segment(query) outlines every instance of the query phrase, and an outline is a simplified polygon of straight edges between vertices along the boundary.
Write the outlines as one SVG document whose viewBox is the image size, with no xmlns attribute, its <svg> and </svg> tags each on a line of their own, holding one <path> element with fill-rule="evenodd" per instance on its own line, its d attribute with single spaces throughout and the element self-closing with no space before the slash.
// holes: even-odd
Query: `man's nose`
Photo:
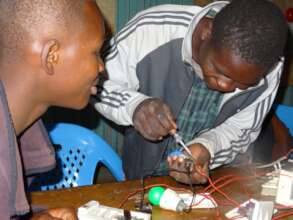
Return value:
<svg viewBox="0 0 293 220">
<path fill-rule="evenodd" d="M 232 80 L 226 79 L 222 79 L 218 78 L 217 80 L 217 84 L 221 91 L 226 92 L 230 92 L 235 90 L 236 88 L 235 89 L 235 84 Z"/>
</svg>

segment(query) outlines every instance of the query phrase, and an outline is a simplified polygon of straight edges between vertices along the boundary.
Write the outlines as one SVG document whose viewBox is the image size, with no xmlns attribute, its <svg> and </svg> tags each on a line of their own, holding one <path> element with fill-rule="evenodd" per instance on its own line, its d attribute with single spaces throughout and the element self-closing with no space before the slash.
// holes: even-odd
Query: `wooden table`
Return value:
<svg viewBox="0 0 293 220">
<path fill-rule="evenodd" d="M 126 181 L 124 182 L 118 182 L 103 184 L 60 190 L 36 192 L 31 193 L 31 201 L 33 205 L 42 206 L 47 208 L 64 207 L 74 207 L 76 208 L 91 200 L 98 200 L 101 204 L 114 207 L 118 207 L 119 205 L 128 194 L 136 190 L 141 188 L 140 181 Z M 253 195 L 253 198 L 260 199 L 260 185 L 261 183 L 259 179 L 252 178 L 250 180 L 232 183 L 221 189 L 238 202 L 241 203 L 249 199 L 249 195 Z M 153 220 L 168 219 L 185 219 L 183 220 L 192 219 L 202 220 L 215 219 L 216 212 L 215 209 L 198 209 L 188 213 L 177 213 L 172 211 L 164 210 L 156 207 L 153 208 L 152 217 Z M 250 168 L 241 169 L 227 168 L 226 169 L 222 168 L 211 173 L 212 178 L 215 180 L 220 177 L 229 174 L 233 174 L 241 176 L 249 176 L 254 175 L 254 169 Z M 188 186 L 177 183 L 169 177 L 160 177 L 156 178 L 152 178 L 146 179 L 145 184 L 146 186 L 152 184 L 162 184 L 162 183 L 177 187 L 184 187 L 188 189 Z M 128 200 L 123 207 L 124 209 L 135 210 L 135 203 L 138 203 L 140 194 Z M 225 212 L 233 208 L 234 207 L 221 205 L 219 209 L 223 217 Z M 224 198 L 218 193 L 214 193 L 213 197 L 223 202 Z M 196 191 L 200 191 L 204 187 L 196 187 Z M 245 185 L 246 190 L 242 189 Z"/>
</svg>

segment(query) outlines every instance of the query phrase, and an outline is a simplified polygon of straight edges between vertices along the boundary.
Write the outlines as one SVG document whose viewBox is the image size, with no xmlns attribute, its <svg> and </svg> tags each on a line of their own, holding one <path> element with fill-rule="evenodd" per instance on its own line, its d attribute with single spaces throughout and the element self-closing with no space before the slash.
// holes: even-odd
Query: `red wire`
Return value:
<svg viewBox="0 0 293 220">
<path fill-rule="evenodd" d="M 224 192 L 220 189 L 225 186 L 233 182 L 243 180 L 247 180 L 253 178 L 254 178 L 267 174 L 266 172 L 259 173 L 255 173 L 255 175 L 253 176 L 244 176 L 246 177 L 234 175 L 231 174 L 223 176 L 214 181 L 209 177 L 205 174 L 199 171 L 198 172 L 199 174 L 207 178 L 209 182 L 210 185 L 205 188 L 202 192 L 206 192 L 212 188 L 213 188 L 210 192 L 209 191 L 210 195 L 206 195 L 203 194 L 201 195 L 205 197 L 195 204 L 192 206 L 194 207 L 200 204 L 204 199 L 208 199 L 212 201 L 216 208 L 216 215 L 217 219 L 221 219 L 220 213 L 219 209 L 215 203 L 216 199 L 211 196 L 212 193 L 216 191 L 226 198 L 230 203 L 239 208 L 240 204 L 229 196 Z M 172 187 L 167 184 L 152 184 L 148 186 L 147 186 L 142 189 L 139 189 L 133 192 L 129 193 L 121 203 L 120 202 L 119 208 L 122 208 L 125 203 L 129 198 L 142 191 L 142 190 L 146 190 L 156 186 L 160 186 L 172 189 L 176 191 L 190 192 L 191 191 L 183 188 L 180 188 Z M 276 216 L 271 220 L 275 220 L 291 215 L 293 215 L 293 211 L 289 212 L 283 213 L 281 214 Z M 251 196 L 251 193 L 248 193 L 247 188 L 245 187 L 241 184 L 242 188 L 250 200 Z M 286 155 L 287 159 L 293 150 L 293 149 L 291 149 Z M 233 220 L 244 216 L 236 216 L 229 220 Z M 218 186 L 215 185 L 221 182 L 221 181 L 225 181 L 223 183 Z M 283 206 L 283 208 L 287 208 L 289 207 Z M 218 200 L 218 205 L 220 201 L 221 200 Z"/>
<path fill-rule="evenodd" d="M 263 172 L 262 173 L 254 175 L 255 176 L 243 176 L 231 175 L 232 176 L 233 176 L 235 177 L 228 180 L 221 184 L 222 185 L 220 185 L 216 187 L 221 188 L 235 181 L 246 180 L 259 177 L 260 176 L 264 175 L 267 173 Z M 211 193 L 215 192 L 215 189 L 214 189 L 209 192 Z M 230 175 L 226 175 L 229 176 L 231 176 Z M 224 175 L 223 177 L 225 177 Z"/>
<path fill-rule="evenodd" d="M 277 203 L 274 207 L 277 209 L 281 210 L 284 209 L 292 209 L 293 207 L 293 206 L 289 206 L 278 204 Z"/>
<path fill-rule="evenodd" d="M 239 179 L 244 179 L 244 178 L 246 179 L 247 177 L 243 177 L 232 175 L 228 175 L 224 176 L 220 178 L 213 182 L 213 184 L 211 184 L 202 191 L 204 192 L 200 195 L 207 196 L 203 194 L 204 193 L 210 188 L 214 186 L 213 190 L 210 192 L 209 193 L 211 194 L 216 191 L 218 191 L 218 190 L 226 185 Z M 235 177 L 231 179 L 230 179 L 222 184 L 222 185 L 216 187 L 216 183 L 220 182 L 220 181 L 231 177 Z M 202 199 L 193 206 L 195 206 L 199 205 L 204 199 L 204 198 Z M 210 196 L 212 198 L 216 201 L 216 199 Z M 231 202 L 232 201 L 228 199 L 230 202 Z M 249 194 L 248 197 L 250 197 Z M 230 203 L 228 204 L 232 205 Z"/>
<path fill-rule="evenodd" d="M 228 180 L 221 184 L 222 185 L 220 185 L 216 187 L 221 188 L 233 182 L 241 180 L 247 180 L 251 178 L 256 178 L 253 176 L 247 177 L 235 176 L 235 177 Z M 213 189 L 209 192 L 212 193 L 216 191 L 216 189 Z"/>
<path fill-rule="evenodd" d="M 214 184 L 210 177 L 209 177 L 204 173 L 200 171 L 199 172 L 201 175 L 206 177 L 207 178 L 209 182 L 215 190 L 221 194 L 229 201 L 237 207 L 240 207 L 240 204 L 236 201 L 228 196 L 226 193 L 221 190 L 216 186 Z"/>
<path fill-rule="evenodd" d="M 222 177 L 218 179 L 214 182 L 208 177 L 208 178 L 210 185 L 207 187 L 206 187 L 204 191 L 210 189 L 208 188 L 212 187 L 214 188 L 210 191 L 210 195 L 211 194 L 216 191 L 217 191 L 223 195 L 228 201 L 234 205 L 236 204 L 236 207 L 240 207 L 240 204 L 231 198 L 225 193 L 220 191 L 219 189 L 235 181 L 246 180 L 253 178 L 255 178 L 258 176 L 260 176 L 260 174 L 252 176 L 248 176 L 242 177 L 243 176 L 230 175 L 222 176 Z M 229 177 L 234 177 L 224 181 L 225 182 L 218 186 L 214 185 L 222 180 L 226 179 Z M 237 218 L 234 217 L 233 219 L 236 219 L 240 217 L 241 216 L 237 216 Z M 250 199 L 251 196 L 246 193 Z M 201 175 L 205 175 L 206 174 L 200 173 Z M 262 176 L 264 174 L 263 172 Z M 245 187 L 244 189 L 246 189 Z"/>
<path fill-rule="evenodd" d="M 217 203 L 215 203 L 215 199 L 210 195 L 203 194 L 199 194 L 203 196 L 205 198 L 203 198 L 197 203 L 191 206 L 194 207 L 195 207 L 201 203 L 204 199 L 208 199 L 212 202 L 215 207 L 216 211 L 216 219 L 221 219 L 220 212 L 219 208 L 218 207 Z"/>
<path fill-rule="evenodd" d="M 277 220 L 282 218 L 285 217 L 293 215 L 293 211 L 287 211 L 289 212 L 285 212 L 275 216 L 273 216 L 272 220 Z"/>
<path fill-rule="evenodd" d="M 240 204 L 229 196 L 224 192 L 220 189 L 225 186 L 233 182 L 242 180 L 246 180 L 260 176 L 266 174 L 265 172 L 260 173 L 253 176 L 244 176 L 246 177 L 234 175 L 231 174 L 223 176 L 214 181 L 212 181 L 210 177 L 201 172 L 197 172 L 201 175 L 205 176 L 208 180 L 210 184 L 210 185 L 206 187 L 203 191 L 204 192 L 208 191 L 210 188 L 214 188 L 209 192 L 211 194 L 216 191 L 226 198 L 230 203 L 230 205 L 233 204 L 233 206 L 240 207 Z M 172 187 L 167 184 L 152 184 L 147 186 L 143 189 L 139 189 L 135 191 L 128 194 L 119 205 L 119 208 L 122 208 L 125 203 L 129 198 L 142 191 L 142 190 L 146 190 L 156 186 L 161 186 L 163 187 L 172 189 L 176 191 L 190 192 L 191 191 L 184 188 L 182 188 Z M 210 195 L 204 195 L 205 199 L 210 199 L 214 204 L 215 199 Z M 199 205 L 204 199 L 204 198 L 198 202 L 194 205 L 193 206 Z M 218 186 L 215 185 L 220 182 L 225 181 L 223 183 Z M 251 197 L 246 191 L 246 195 L 247 194 L 250 199 Z M 220 212 L 219 211 L 217 207 L 217 212 Z M 245 187 L 244 189 L 245 191 L 247 189 Z M 220 216 L 220 213 L 216 214 Z"/>
<path fill-rule="evenodd" d="M 192 205 L 192 207 L 196 207 L 197 206 L 206 199 L 208 199 L 212 202 L 215 207 L 217 207 L 217 203 L 216 205 L 214 198 L 210 195 L 204 194 L 202 193 L 198 194 L 202 196 L 205 198 L 203 198 L 199 201 L 196 203 Z"/>
<path fill-rule="evenodd" d="M 226 175 L 221 177 L 214 181 L 214 184 L 216 184 L 221 181 L 225 179 L 226 178 L 234 177 L 236 175 L 233 175 L 229 174 L 231 175 Z M 204 192 L 206 192 L 210 189 L 208 188 L 212 188 L 212 186 L 210 185 L 206 187 L 203 191 Z"/>
</svg>

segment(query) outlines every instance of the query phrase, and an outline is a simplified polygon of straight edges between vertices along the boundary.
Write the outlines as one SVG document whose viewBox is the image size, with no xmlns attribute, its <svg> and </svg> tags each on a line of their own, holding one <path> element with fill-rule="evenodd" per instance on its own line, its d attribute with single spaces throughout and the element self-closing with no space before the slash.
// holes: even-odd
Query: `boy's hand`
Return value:
<svg viewBox="0 0 293 220">
<path fill-rule="evenodd" d="M 189 145 L 189 148 L 195 160 L 195 164 L 191 167 L 191 182 L 194 184 L 203 184 L 207 182 L 207 178 L 209 175 L 209 168 L 210 154 L 208 150 L 201 144 L 196 144 Z M 172 157 L 168 157 L 169 173 L 169 175 L 175 179 L 176 181 L 188 184 L 190 183 L 190 178 L 187 173 L 187 169 L 183 158 L 179 156 L 174 156 Z"/>
<path fill-rule="evenodd" d="M 71 208 L 56 208 L 54 209 L 50 209 L 36 214 L 30 219 L 33 220 L 78 220 L 76 212 L 76 210 Z"/>
<path fill-rule="evenodd" d="M 136 130 L 140 132 L 141 135 L 147 139 L 152 140 L 160 140 L 165 136 L 171 133 L 175 133 L 176 129 L 176 124 L 174 120 L 174 117 L 169 107 L 159 99 L 155 98 L 151 98 L 145 100 L 139 104 L 135 111 L 133 115 L 133 123 Z"/>
</svg>

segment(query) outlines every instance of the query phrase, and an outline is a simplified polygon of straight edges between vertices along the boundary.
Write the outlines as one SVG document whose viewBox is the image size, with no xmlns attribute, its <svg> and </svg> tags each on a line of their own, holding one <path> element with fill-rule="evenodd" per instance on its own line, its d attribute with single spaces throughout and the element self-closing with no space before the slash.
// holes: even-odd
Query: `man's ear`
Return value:
<svg viewBox="0 0 293 220">
<path fill-rule="evenodd" d="M 205 20 L 204 19 L 201 33 L 201 40 L 203 41 L 211 39 L 212 33 L 213 24 L 213 20 L 208 18 L 204 18 Z"/>
<path fill-rule="evenodd" d="M 46 73 L 50 74 L 50 75 L 54 74 L 54 66 L 57 62 L 58 63 L 59 56 L 58 51 L 59 53 L 59 43 L 57 40 L 53 39 L 48 41 L 43 45 L 43 46 L 41 54 L 41 61 L 42 67 Z"/>
</svg>

